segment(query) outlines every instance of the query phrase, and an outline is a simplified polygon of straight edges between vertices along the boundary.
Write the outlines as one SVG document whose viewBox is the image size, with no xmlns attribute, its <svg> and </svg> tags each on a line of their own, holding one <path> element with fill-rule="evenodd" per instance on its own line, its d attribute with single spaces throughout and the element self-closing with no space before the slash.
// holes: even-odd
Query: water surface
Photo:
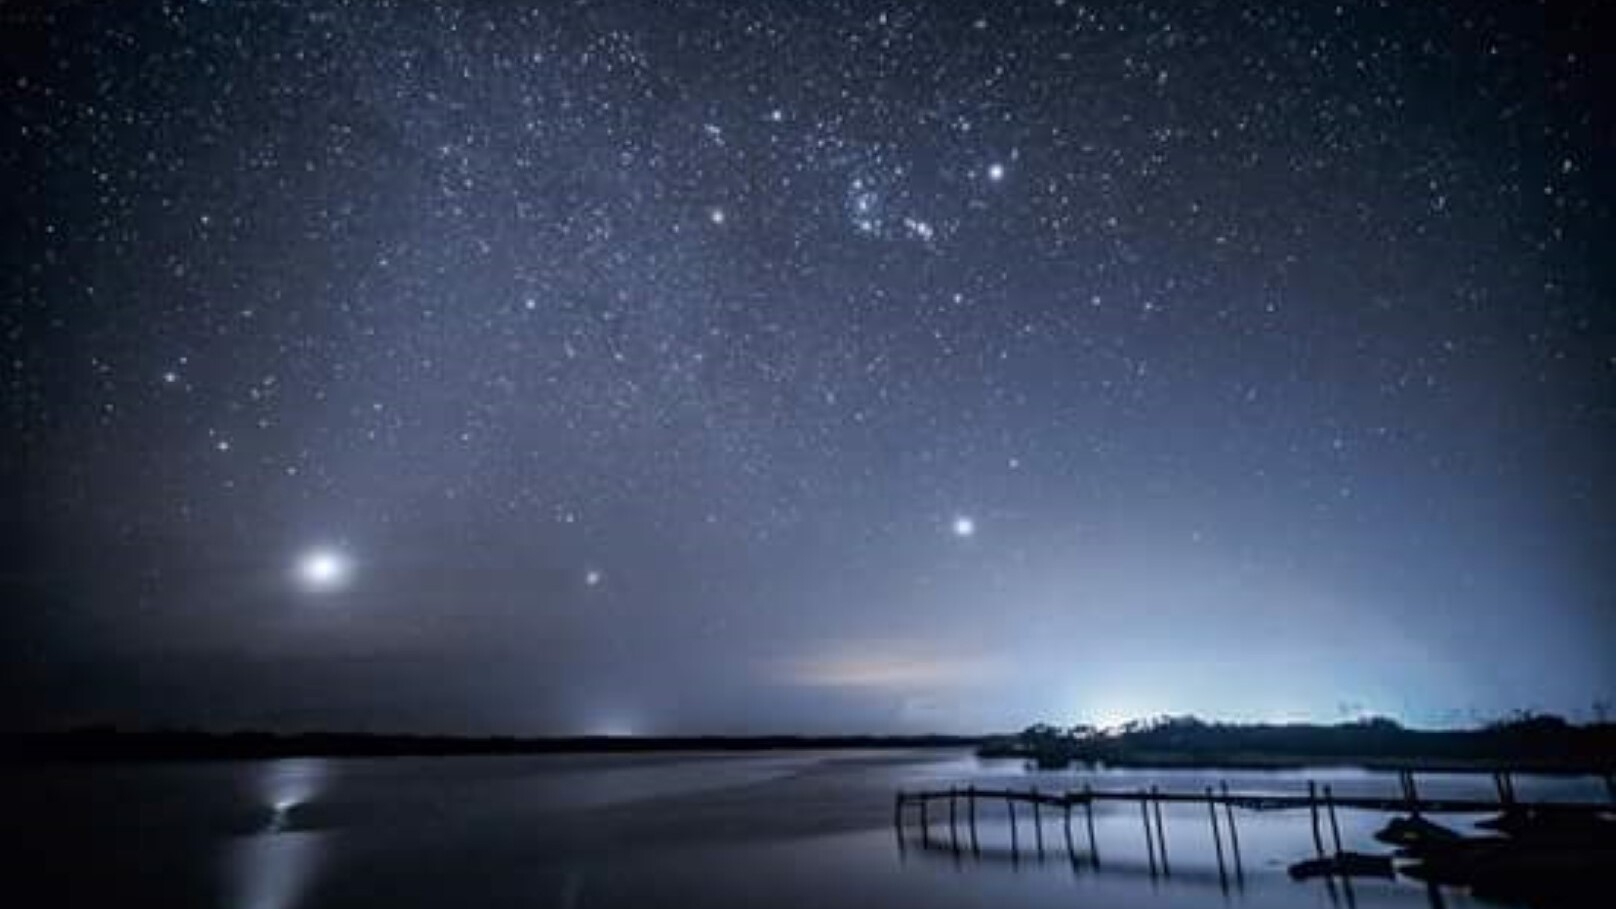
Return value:
<svg viewBox="0 0 1616 909">
<path fill-rule="evenodd" d="M 1056 906 L 1238 907 L 1482 905 L 1453 890 L 1434 894 L 1411 882 L 1358 881 L 1348 889 L 1288 880 L 1284 868 L 1313 850 L 1307 812 L 1237 813 L 1243 873 L 1220 868 L 1205 807 L 1169 806 L 1164 816 L 1171 876 L 1151 873 L 1137 807 L 1104 804 L 1095 811 L 1095 852 L 1080 822 L 1069 852 L 1059 814 L 1044 812 L 1042 856 L 1024 807 L 1014 851 L 1003 803 L 978 806 L 978 852 L 951 849 L 964 824 L 951 834 L 945 811 L 933 811 L 925 844 L 912 813 L 903 838 L 893 828 L 893 794 L 898 790 L 969 785 L 1078 789 L 1082 787 L 1197 791 L 1226 780 L 1237 791 L 1298 792 L 1311 777 L 1344 794 L 1398 792 L 1395 775 L 1326 767 L 1303 772 L 1127 771 L 1028 773 L 1015 761 L 982 761 L 957 750 L 941 751 L 354 759 L 34 766 L 10 767 L 5 780 L 5 831 L 23 893 L 46 893 L 53 904 L 287 909 L 383 906 L 588 907 Z M 1520 798 L 1599 799 L 1600 783 L 1593 779 L 1522 777 L 1516 782 Z M 1421 779 L 1422 794 L 1488 796 L 1492 787 L 1486 776 L 1432 775 Z M 1340 812 L 1341 835 L 1347 847 L 1379 851 L 1369 836 L 1386 818 L 1365 813 Z"/>
</svg>

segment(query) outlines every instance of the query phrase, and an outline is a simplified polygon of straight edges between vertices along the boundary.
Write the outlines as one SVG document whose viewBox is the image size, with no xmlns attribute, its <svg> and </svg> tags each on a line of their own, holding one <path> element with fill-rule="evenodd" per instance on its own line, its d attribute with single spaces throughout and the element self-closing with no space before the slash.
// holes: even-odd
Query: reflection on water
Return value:
<svg viewBox="0 0 1616 909">
<path fill-rule="evenodd" d="M 1404 881 L 1292 882 L 1284 869 L 1314 851 L 1307 812 L 1237 812 L 1240 858 L 1236 863 L 1228 818 L 1216 828 L 1203 805 L 1164 805 L 1155 864 L 1136 805 L 1097 804 L 1092 815 L 1051 810 L 1021 814 L 1012 829 L 1004 802 L 980 805 L 973 838 L 962 807 L 952 832 L 945 811 L 926 835 L 913 823 L 895 838 L 892 797 L 896 791 L 969 785 L 1003 787 L 1199 790 L 1226 777 L 1236 791 L 1305 792 L 1303 774 L 1135 772 L 1027 775 L 1015 764 L 982 762 L 959 752 L 845 753 L 832 754 L 516 757 L 447 759 L 363 759 L 20 767 L 0 778 L 0 795 L 13 809 L 1 819 L 25 885 L 43 885 L 59 905 L 129 904 L 246 909 L 327 909 L 372 906 L 636 907 L 670 905 L 788 909 L 827 906 L 1129 906 L 1148 909 L 1217 905 L 1262 909 L 1298 906 L 1423 909 L 1433 896 L 1456 908 L 1477 905 L 1460 893 L 1430 891 Z M 1599 781 L 1521 779 L 1522 797 L 1599 798 Z M 1341 810 L 1339 830 L 1345 848 L 1382 851 L 1371 837 L 1385 816 Z M 1320 770 L 1311 775 L 1344 791 L 1396 792 L 1392 775 Z M 1434 792 L 1487 795 L 1486 777 L 1433 777 L 1424 785 Z M 1476 818 L 1432 818 L 1460 828 Z"/>
<path fill-rule="evenodd" d="M 229 904 L 240 909 L 290 909 L 297 906 L 319 862 L 326 833 L 297 829 L 302 809 L 321 795 L 332 772 L 331 760 L 310 758 L 280 760 L 257 764 L 258 787 L 267 819 L 262 828 L 238 839 L 227 852 L 225 876 L 233 893 Z"/>
<path fill-rule="evenodd" d="M 261 765 L 262 771 L 260 789 L 265 807 L 269 810 L 268 832 L 282 832 L 293 824 L 293 812 L 321 794 L 331 770 L 331 763 L 328 759 L 310 758 L 296 758 L 268 762 Z"/>
<path fill-rule="evenodd" d="M 229 905 L 243 909 L 291 909 L 299 904 L 318 864 L 324 840 L 329 834 L 293 831 L 261 834 L 245 837 L 232 846 L 226 858 L 226 878 L 233 892 Z"/>
</svg>

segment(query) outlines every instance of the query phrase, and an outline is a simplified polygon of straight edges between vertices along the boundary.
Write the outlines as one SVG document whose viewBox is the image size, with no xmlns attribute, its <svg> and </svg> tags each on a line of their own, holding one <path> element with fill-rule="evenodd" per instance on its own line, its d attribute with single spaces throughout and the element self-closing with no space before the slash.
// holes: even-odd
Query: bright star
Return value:
<svg viewBox="0 0 1616 909">
<path fill-rule="evenodd" d="M 976 531 L 976 525 L 975 520 L 968 516 L 961 515 L 955 517 L 952 522 L 951 529 L 955 536 L 963 539 L 973 537 Z"/>
<path fill-rule="evenodd" d="M 586 572 L 584 580 L 586 585 L 590 587 L 598 586 L 605 579 L 601 571 L 592 569 Z"/>
<path fill-rule="evenodd" d="M 995 162 L 989 165 L 987 169 L 987 176 L 990 181 L 995 182 L 1000 182 L 1006 177 L 1006 170 L 1003 164 Z"/>
<path fill-rule="evenodd" d="M 324 592 L 336 590 L 345 585 L 351 573 L 351 563 L 343 553 L 330 549 L 316 549 L 307 552 L 300 557 L 296 567 L 297 578 L 304 588 L 312 592 Z"/>
</svg>

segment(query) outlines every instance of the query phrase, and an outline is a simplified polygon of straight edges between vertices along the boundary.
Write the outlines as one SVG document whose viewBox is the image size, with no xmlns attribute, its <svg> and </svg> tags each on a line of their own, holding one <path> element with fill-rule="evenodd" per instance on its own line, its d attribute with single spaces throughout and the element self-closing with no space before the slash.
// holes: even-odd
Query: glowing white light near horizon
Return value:
<svg viewBox="0 0 1616 909">
<path fill-rule="evenodd" d="M 1003 164 L 995 162 L 989 165 L 987 169 L 987 176 L 990 181 L 995 182 L 1000 182 L 1006 177 L 1006 169 Z"/>
<path fill-rule="evenodd" d="M 592 569 L 586 572 L 584 579 L 587 586 L 592 587 L 598 586 L 604 581 L 604 576 L 601 571 Z"/>
<path fill-rule="evenodd" d="M 1101 730 L 1115 731 L 1130 721 L 1142 718 L 1133 716 L 1123 710 L 1113 709 L 1104 709 L 1094 712 L 1090 724 Z"/>
<path fill-rule="evenodd" d="M 315 592 L 323 592 L 335 590 L 345 586 L 351 575 L 351 563 L 343 553 L 330 549 L 315 549 L 304 554 L 299 560 L 297 566 L 297 578 L 305 589 Z"/>
<path fill-rule="evenodd" d="M 976 523 L 973 518 L 960 514 L 953 519 L 951 527 L 952 532 L 957 538 L 965 539 L 973 537 L 977 531 Z"/>
<path fill-rule="evenodd" d="M 604 717 L 596 721 L 588 731 L 589 735 L 609 737 L 631 737 L 637 734 L 633 724 L 627 717 Z"/>
</svg>

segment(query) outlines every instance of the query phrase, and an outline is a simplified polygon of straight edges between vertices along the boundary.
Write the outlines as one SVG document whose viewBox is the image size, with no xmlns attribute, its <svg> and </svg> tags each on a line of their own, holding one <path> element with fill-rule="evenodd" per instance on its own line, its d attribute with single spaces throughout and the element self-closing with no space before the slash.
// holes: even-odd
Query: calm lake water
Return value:
<svg viewBox="0 0 1616 909">
<path fill-rule="evenodd" d="M 1397 793 L 1394 775 L 1327 767 L 1304 772 L 1025 772 L 1017 762 L 985 761 L 952 751 L 390 759 L 300 759 L 250 762 L 13 766 L 4 775 L 6 849 L 17 863 L 10 885 L 47 898 L 38 905 L 209 907 L 264 909 L 385 906 L 572 907 L 1082 906 L 1185 907 L 1428 906 L 1433 896 L 1414 882 L 1355 882 L 1350 893 L 1288 879 L 1284 866 L 1312 852 L 1306 812 L 1237 813 L 1245 883 L 1221 885 L 1205 807 L 1171 808 L 1165 815 L 1171 878 L 1151 877 L 1137 807 L 1101 806 L 1095 817 L 1100 868 L 1088 863 L 1086 831 L 1074 822 L 1079 861 L 1070 861 L 1058 815 L 1044 814 L 1045 856 L 1037 857 L 1028 813 L 1021 809 L 1020 856 L 1012 855 L 1004 805 L 983 805 L 978 816 L 981 857 L 949 851 L 946 810 L 933 815 L 932 847 L 922 847 L 915 827 L 902 844 L 892 828 L 892 801 L 895 790 L 974 784 L 996 786 L 1198 789 L 1225 780 L 1238 791 L 1298 792 L 1311 777 L 1343 793 Z M 1598 780 L 1524 777 L 1516 781 L 1520 798 L 1597 799 L 1604 793 Z M 1491 795 L 1487 776 L 1422 776 L 1422 794 Z M 1357 848 L 1378 848 L 1368 837 L 1386 818 L 1343 812 L 1342 836 Z M 1448 890 L 1437 896 L 1448 907 L 1485 905 Z"/>
</svg>

